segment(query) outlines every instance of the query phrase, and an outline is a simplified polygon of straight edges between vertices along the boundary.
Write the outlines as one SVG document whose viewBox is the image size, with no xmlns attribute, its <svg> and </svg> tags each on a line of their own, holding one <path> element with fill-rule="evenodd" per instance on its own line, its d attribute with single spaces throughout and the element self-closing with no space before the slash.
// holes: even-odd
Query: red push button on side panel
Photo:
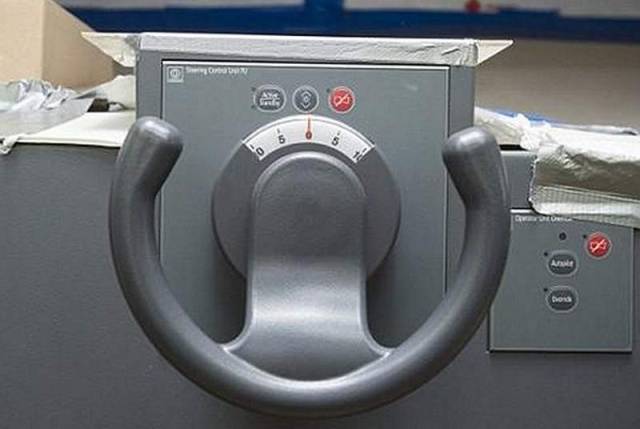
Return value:
<svg viewBox="0 0 640 429">
<path fill-rule="evenodd" d="M 600 232 L 596 232 L 589 235 L 586 241 L 586 249 L 590 256 L 599 259 L 606 257 L 610 252 L 612 244 L 608 236 Z"/>
</svg>

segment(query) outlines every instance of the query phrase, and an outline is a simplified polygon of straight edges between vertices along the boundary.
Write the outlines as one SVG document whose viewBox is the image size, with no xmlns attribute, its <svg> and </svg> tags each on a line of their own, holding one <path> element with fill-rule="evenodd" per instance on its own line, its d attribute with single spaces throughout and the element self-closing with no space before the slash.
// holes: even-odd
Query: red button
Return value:
<svg viewBox="0 0 640 429">
<path fill-rule="evenodd" d="M 329 97 L 329 103 L 331 107 L 335 112 L 340 113 L 346 113 L 352 110 L 355 104 L 355 96 L 353 92 L 350 88 L 344 86 L 340 86 L 335 88 L 331 90 Z"/>
<path fill-rule="evenodd" d="M 588 252 L 592 257 L 597 258 L 602 258 L 606 257 L 609 253 L 611 248 L 611 241 L 605 234 L 600 232 L 596 232 L 589 235 L 586 246 Z"/>
</svg>

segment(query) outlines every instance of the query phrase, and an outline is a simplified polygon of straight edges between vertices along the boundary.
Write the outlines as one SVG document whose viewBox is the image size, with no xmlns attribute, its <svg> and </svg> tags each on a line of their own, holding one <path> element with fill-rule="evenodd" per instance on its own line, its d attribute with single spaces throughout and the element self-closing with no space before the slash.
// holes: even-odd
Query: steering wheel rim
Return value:
<svg viewBox="0 0 640 429">
<path fill-rule="evenodd" d="M 231 403 L 255 411 L 283 416 L 314 418 L 344 416 L 379 407 L 411 392 L 427 382 L 452 361 L 476 331 L 486 314 L 498 288 L 506 259 L 510 235 L 509 197 L 504 169 L 494 137 L 479 128 L 470 128 L 452 136 L 443 148 L 444 162 L 465 207 L 466 222 L 463 248 L 452 286 L 436 309 L 418 330 L 399 346 L 370 363 L 344 375 L 322 380 L 309 381 L 289 379 L 268 373 L 235 356 L 224 346 L 213 341 L 196 325 L 172 295 L 162 268 L 155 233 L 155 198 L 178 158 L 182 149 L 181 136 L 177 129 L 159 118 L 140 118 L 131 128 L 116 162 L 109 203 L 109 226 L 112 255 L 118 279 L 127 302 L 138 323 L 160 353 L 185 376 L 205 390 Z"/>
</svg>

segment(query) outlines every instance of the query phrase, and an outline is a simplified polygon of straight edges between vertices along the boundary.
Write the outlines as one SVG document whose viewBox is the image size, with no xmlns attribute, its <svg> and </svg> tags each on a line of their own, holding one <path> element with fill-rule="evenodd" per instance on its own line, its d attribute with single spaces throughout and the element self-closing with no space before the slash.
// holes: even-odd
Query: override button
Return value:
<svg viewBox="0 0 640 429">
<path fill-rule="evenodd" d="M 546 301 L 551 310 L 558 312 L 568 312 L 574 309 L 577 304 L 578 297 L 577 292 L 575 289 L 569 286 L 556 286 L 551 288 L 546 297 Z"/>
</svg>

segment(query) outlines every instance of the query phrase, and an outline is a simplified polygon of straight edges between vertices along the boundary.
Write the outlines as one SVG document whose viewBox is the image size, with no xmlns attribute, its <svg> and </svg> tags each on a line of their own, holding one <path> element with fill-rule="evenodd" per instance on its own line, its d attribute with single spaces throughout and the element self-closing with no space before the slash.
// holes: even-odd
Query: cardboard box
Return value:
<svg viewBox="0 0 640 429">
<path fill-rule="evenodd" d="M 112 79 L 114 75 L 113 61 L 84 39 L 80 34 L 91 29 L 51 0 L 0 0 L 0 81 L 7 81 L 28 78 L 47 80 L 53 83 L 74 88 L 89 87 Z"/>
</svg>

